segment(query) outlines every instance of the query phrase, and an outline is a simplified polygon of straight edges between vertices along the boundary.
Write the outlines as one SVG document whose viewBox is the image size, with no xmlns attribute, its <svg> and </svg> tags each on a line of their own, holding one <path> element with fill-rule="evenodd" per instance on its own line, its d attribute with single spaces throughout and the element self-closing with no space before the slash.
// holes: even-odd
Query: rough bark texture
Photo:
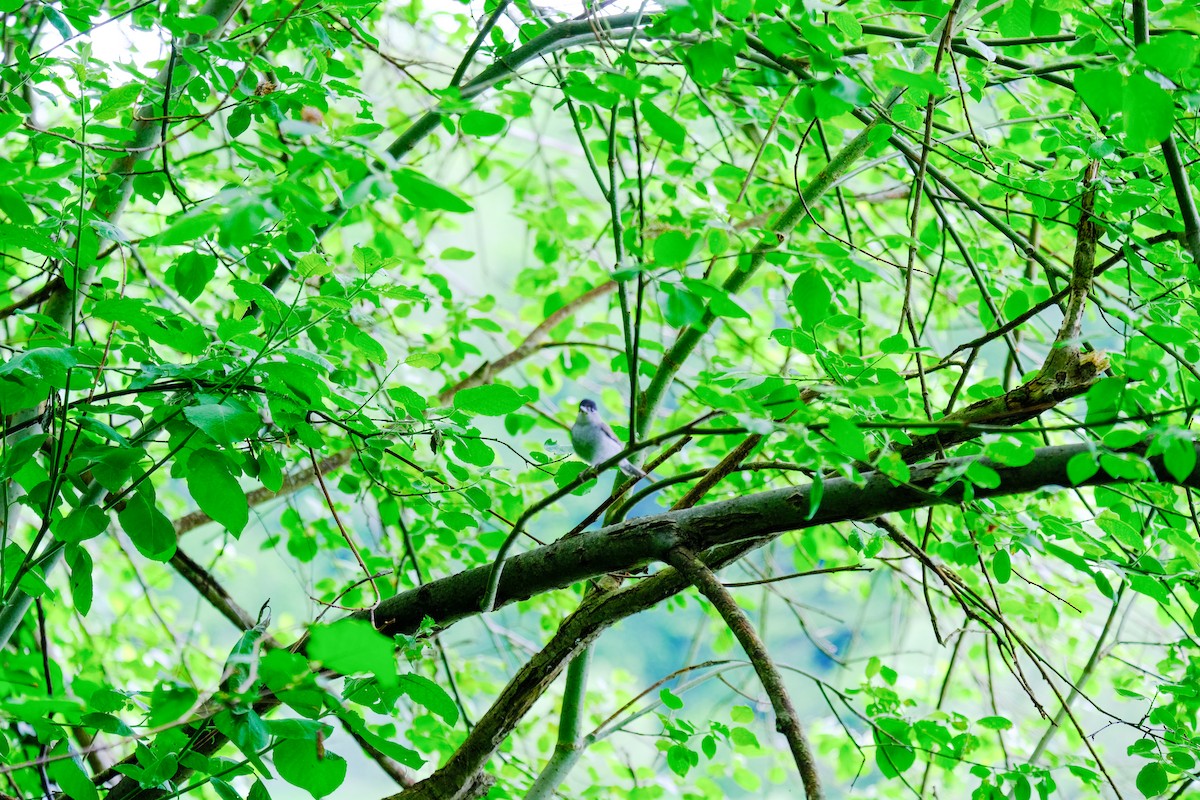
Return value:
<svg viewBox="0 0 1200 800">
<path fill-rule="evenodd" d="M 1072 486 L 1065 467 L 1075 454 L 1092 452 L 1088 443 L 1039 448 L 1031 464 L 1013 468 L 973 456 L 928 462 L 912 467 L 910 481 L 900 486 L 879 472 L 868 473 L 860 486 L 845 478 L 826 480 L 819 509 L 809 518 L 810 485 L 791 487 L 721 501 L 685 510 L 644 517 L 595 530 L 511 557 L 500 582 L 496 607 L 613 572 L 625 571 L 662 560 L 672 548 L 683 545 L 698 553 L 723 544 L 769 537 L 784 532 L 851 520 L 868 520 L 892 512 L 931 505 L 959 503 L 964 495 L 960 483 L 937 495 L 928 492 L 944 469 L 963 469 L 970 461 L 981 460 L 1001 476 L 997 488 L 972 487 L 975 499 L 1029 493 L 1048 486 Z M 373 620 L 384 633 L 413 633 L 427 614 L 441 627 L 478 613 L 491 566 L 483 566 L 398 594 L 359 617 Z M 1162 482 L 1176 483 L 1158 457 L 1148 459 Z M 1079 485 L 1101 485 L 1119 482 L 1101 471 Z M 1200 480 L 1195 472 L 1185 483 L 1200 489 Z"/>
</svg>

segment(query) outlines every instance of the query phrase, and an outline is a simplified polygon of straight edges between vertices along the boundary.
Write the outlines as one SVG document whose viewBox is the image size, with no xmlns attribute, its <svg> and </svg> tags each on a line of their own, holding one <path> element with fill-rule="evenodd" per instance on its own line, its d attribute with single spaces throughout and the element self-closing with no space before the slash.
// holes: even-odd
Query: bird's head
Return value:
<svg viewBox="0 0 1200 800">
<path fill-rule="evenodd" d="M 576 417 L 577 422 L 585 422 L 589 425 L 599 417 L 596 414 L 596 402 L 592 399 L 583 399 L 580 403 L 580 412 Z"/>
</svg>

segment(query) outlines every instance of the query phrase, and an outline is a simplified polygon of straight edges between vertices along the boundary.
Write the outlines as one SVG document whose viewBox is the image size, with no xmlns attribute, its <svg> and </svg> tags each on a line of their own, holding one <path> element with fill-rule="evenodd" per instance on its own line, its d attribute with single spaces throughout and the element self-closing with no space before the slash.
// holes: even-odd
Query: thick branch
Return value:
<svg viewBox="0 0 1200 800">
<path fill-rule="evenodd" d="M 685 546 L 697 553 L 721 545 L 776 536 L 783 532 L 854 520 L 868 520 L 894 511 L 961 502 L 964 494 L 960 483 L 937 495 L 929 492 L 944 469 L 960 474 L 970 462 L 981 461 L 995 470 L 1000 479 L 997 487 L 972 486 L 974 499 L 1031 493 L 1045 487 L 1072 487 L 1066 467 L 1072 456 L 1095 451 L 1091 443 L 1038 448 L 1031 464 L 1012 468 L 974 455 L 914 465 L 909 483 L 898 485 L 880 472 L 867 473 L 859 485 L 846 478 L 826 479 L 819 507 L 810 515 L 810 485 L 784 488 L 725 500 L 685 510 L 643 517 L 588 532 L 509 558 L 497 589 L 496 607 L 615 572 L 621 572 L 663 560 L 674 547 Z M 359 617 L 373 619 L 383 632 L 413 634 L 426 614 L 443 627 L 478 613 L 491 567 L 486 565 L 395 595 Z M 1127 482 L 1101 471 L 1077 485 L 1090 486 Z M 1157 456 L 1147 459 L 1160 482 L 1177 483 Z M 1200 489 L 1200 473 L 1194 473 L 1183 483 Z"/>
<path fill-rule="evenodd" d="M 610 15 L 599 20 L 591 17 L 581 20 L 571 20 L 551 27 L 505 56 L 499 58 L 460 88 L 460 99 L 473 98 L 500 81 L 513 77 L 521 66 L 548 54 L 574 45 L 596 43 L 602 34 L 611 35 L 636 29 L 653 21 L 653 16 L 637 12 Z M 427 111 L 388 147 L 388 155 L 399 161 L 440 124 L 444 112 L 439 107 Z"/>
<path fill-rule="evenodd" d="M 589 646 L 602 632 L 617 621 L 645 610 L 684 589 L 689 584 L 675 569 L 667 569 L 639 583 L 614 592 L 599 592 L 588 597 L 580 607 L 566 619 L 548 643 L 517 672 L 460 747 L 440 769 L 411 789 L 394 796 L 391 800 L 466 800 L 465 787 L 478 780 L 490 757 L 536 701 L 552 684 L 564 666 L 575 654 Z"/>
<path fill-rule="evenodd" d="M 1094 215 L 1096 184 L 1099 172 L 1099 163 L 1093 160 L 1084 171 L 1084 190 L 1081 197 L 1080 211 L 1072 269 L 1068 290 L 1066 311 L 1054 344 L 1054 350 L 1041 370 L 1045 374 L 1056 368 L 1057 363 L 1068 360 L 1072 354 L 1077 356 L 1079 351 L 1077 343 L 1082 331 L 1082 320 L 1088 296 L 1091 291 L 1095 267 L 1096 246 L 1099 236 L 1099 230 Z"/>
<path fill-rule="evenodd" d="M 900 487 L 878 473 L 869 473 L 860 487 L 845 479 L 827 480 L 819 510 L 808 520 L 809 487 L 790 487 L 613 525 L 512 557 L 500 584 L 497 606 L 610 573 L 666 559 L 672 549 L 682 546 L 696 552 L 713 547 L 703 560 L 716 570 L 773 539 L 780 532 L 851 520 L 871 519 L 890 512 L 932 505 L 962 502 L 963 492 L 958 485 L 937 496 L 928 492 L 942 469 L 960 471 L 977 459 L 991 466 L 1001 478 L 996 488 L 973 486 L 974 499 L 1030 493 L 1046 487 L 1071 485 L 1066 473 L 1067 462 L 1077 454 L 1091 452 L 1089 443 L 1038 449 L 1030 465 L 1009 468 L 977 457 L 964 457 L 914 466 L 910 482 Z M 400 795 L 403 800 L 466 800 L 488 776 L 480 773 L 495 750 L 552 683 L 568 660 L 614 622 L 647 609 L 690 585 L 676 569 L 668 568 L 628 588 L 594 595 L 569 617 L 543 649 L 521 668 L 453 756 L 436 773 Z M 415 633 L 426 615 L 443 627 L 479 612 L 490 566 L 483 566 L 403 593 L 355 616 L 373 620 L 383 633 Z M 109 800 L 125 800 L 154 794 L 127 777 L 110 793 Z M 226 740 L 216 729 L 207 729 L 192 746 L 200 754 L 214 753 Z M 1147 459 L 1159 482 L 1177 483 L 1158 456 Z M 1078 486 L 1110 485 L 1129 481 L 1099 472 Z M 279 704 L 279 699 L 271 694 L 254 706 L 263 715 Z M 1182 484 L 1200 489 L 1200 473 L 1194 472 Z"/>
<path fill-rule="evenodd" d="M 549 800 L 580 758 L 588 744 L 580 739 L 581 724 L 584 714 L 586 695 L 587 676 L 591 658 L 592 648 L 582 649 L 570 662 L 564 690 L 557 741 L 552 755 L 525 797 L 525 800 Z"/>
</svg>

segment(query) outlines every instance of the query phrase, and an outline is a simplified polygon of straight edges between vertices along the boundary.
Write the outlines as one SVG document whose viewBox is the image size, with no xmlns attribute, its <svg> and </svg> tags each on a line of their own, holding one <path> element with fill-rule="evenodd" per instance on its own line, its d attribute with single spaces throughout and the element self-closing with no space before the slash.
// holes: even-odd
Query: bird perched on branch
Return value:
<svg viewBox="0 0 1200 800">
<path fill-rule="evenodd" d="M 596 404 L 591 398 L 580 401 L 578 414 L 570 432 L 571 440 L 574 451 L 581 459 L 593 466 L 597 466 L 612 458 L 625 449 L 625 445 L 621 442 L 607 423 L 600 418 Z M 617 463 L 622 472 L 632 477 L 649 478 L 647 473 L 631 463 L 626 458 Z"/>
</svg>

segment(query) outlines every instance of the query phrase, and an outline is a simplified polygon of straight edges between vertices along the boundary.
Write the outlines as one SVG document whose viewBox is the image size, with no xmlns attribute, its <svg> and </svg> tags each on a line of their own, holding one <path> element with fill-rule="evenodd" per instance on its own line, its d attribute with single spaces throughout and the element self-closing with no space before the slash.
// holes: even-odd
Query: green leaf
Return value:
<svg viewBox="0 0 1200 800">
<path fill-rule="evenodd" d="M 70 800 L 96 800 L 99 796 L 98 792 L 76 756 L 67 748 L 67 744 L 64 740 L 54 747 L 50 752 L 53 757 L 46 766 L 49 775 Z"/>
<path fill-rule="evenodd" d="M 56 538 L 65 543 L 78 543 L 99 535 L 107 529 L 109 522 L 108 514 L 98 506 L 93 505 L 73 510 L 70 514 L 60 521 L 54 530 Z"/>
<path fill-rule="evenodd" d="M 642 116 L 656 134 L 669 143 L 677 146 L 683 145 L 686 139 L 686 128 L 669 115 L 661 110 L 648 99 L 643 99 L 639 106 Z"/>
<path fill-rule="evenodd" d="M 232 447 L 235 442 L 252 437 L 261 428 L 262 422 L 257 412 L 248 409 L 239 401 L 228 400 L 221 402 L 211 402 L 190 406 L 184 409 L 184 416 L 194 425 L 218 443 L 226 447 Z"/>
<path fill-rule="evenodd" d="M 294 269 L 296 274 L 300 279 L 304 279 L 323 276 L 331 273 L 334 268 L 320 253 L 310 253 L 300 258 L 296 263 Z"/>
<path fill-rule="evenodd" d="M 217 21 L 214 17 L 207 15 L 195 15 L 182 17 L 168 16 L 164 21 L 165 26 L 174 33 L 178 35 L 185 34 L 194 34 L 201 35 L 214 30 L 217 26 Z"/>
<path fill-rule="evenodd" d="M 28 203 L 22 195 L 11 187 L 7 186 L 0 186 L 0 209 L 9 218 L 10 222 L 20 225 L 31 225 L 36 221 Z M 0 114 L 0 128 L 2 128 L 5 116 L 13 116 Z M 0 132 L 0 136 L 5 135 Z"/>
<path fill-rule="evenodd" d="M 743 727 L 735 727 L 730 730 L 730 738 L 734 745 L 741 748 L 751 748 L 756 749 L 760 746 L 756 736 L 751 730 Z"/>
<path fill-rule="evenodd" d="M 1093 477 L 1099 470 L 1099 462 L 1095 453 L 1087 452 L 1081 452 L 1071 457 L 1068 461 L 1066 470 L 1068 478 L 1074 486 Z"/>
<path fill-rule="evenodd" d="M 661 266 L 677 266 L 682 265 L 690 259 L 699 241 L 699 237 L 695 235 L 687 235 L 680 231 L 667 231 L 655 238 L 653 246 L 653 256 L 655 263 Z"/>
<path fill-rule="evenodd" d="M 685 54 L 685 64 L 689 73 L 700 86 L 709 87 L 718 83 L 724 78 L 726 71 L 735 68 L 734 51 L 727 43 L 716 40 L 707 40 L 689 48 Z"/>
<path fill-rule="evenodd" d="M 228 709 L 220 712 L 213 718 L 213 725 L 231 741 L 263 775 L 270 777 L 270 772 L 261 758 L 260 752 L 266 748 L 269 738 L 265 723 L 258 714 L 249 709 L 239 709 L 237 714 Z M 166 777 L 175 772 L 173 767 Z"/>
<path fill-rule="evenodd" d="M 60 36 L 64 39 L 69 39 L 73 37 L 74 33 L 66 17 L 56 8 L 48 3 L 42 3 L 41 8 L 44 16 Z"/>
<path fill-rule="evenodd" d="M 210 255 L 192 251 L 181 255 L 168 272 L 168 278 L 183 298 L 189 301 L 195 301 L 203 292 L 216 273 L 217 267 L 217 259 Z"/>
<path fill-rule="evenodd" d="M 409 416 L 419 420 L 424 420 L 426 416 L 427 403 L 425 398 L 412 389 L 406 386 L 399 386 L 386 391 L 389 397 L 406 411 Z"/>
<path fill-rule="evenodd" d="M 442 357 L 436 353 L 424 352 L 410 353 L 405 359 L 404 363 L 409 366 L 427 369 L 432 369 L 438 366 L 442 362 Z"/>
<path fill-rule="evenodd" d="M 669 283 L 661 283 L 661 288 L 666 297 L 666 302 L 663 306 L 663 315 L 668 325 L 676 328 L 680 328 L 697 323 L 704 318 L 704 306 L 699 296 L 685 287 Z"/>
<path fill-rule="evenodd" d="M 165 230 L 153 237 L 157 245 L 167 246 L 188 243 L 205 236 L 215 228 L 220 221 L 220 217 L 216 212 L 208 211 L 202 211 L 184 215 Z"/>
<path fill-rule="evenodd" d="M 834 24 L 846 37 L 848 41 L 856 42 L 863 36 L 863 29 L 861 24 L 852 12 L 844 11 L 838 11 L 830 14 L 830 19 Z"/>
<path fill-rule="evenodd" d="M 1002 716 L 986 716 L 978 719 L 978 724 L 985 728 L 993 730 L 1008 730 L 1014 727 L 1011 720 Z"/>
<path fill-rule="evenodd" d="M 80 615 L 87 616 L 94 600 L 93 570 L 94 566 L 92 558 L 86 548 L 74 545 L 68 545 L 65 554 L 70 576 L 69 583 L 73 605 Z"/>
<path fill-rule="evenodd" d="M 1158 85 L 1142 75 L 1136 74 L 1128 78 L 1125 85 L 1123 109 L 1127 142 L 1134 150 L 1147 150 L 1156 146 L 1170 135 L 1174 121 L 1174 103 L 1170 95 Z"/>
<path fill-rule="evenodd" d="M 505 117 L 495 114 L 479 110 L 472 110 L 462 115 L 459 121 L 460 130 L 467 135 L 483 137 L 496 135 L 502 133 L 508 125 Z"/>
<path fill-rule="evenodd" d="M 235 536 L 239 536 L 248 522 L 249 508 L 246 496 L 239 485 L 227 458 L 217 452 L 202 449 L 193 452 L 187 462 L 187 482 L 190 494 L 201 510 Z"/>
<path fill-rule="evenodd" d="M 425 759 L 416 751 L 402 745 L 392 739 L 382 737 L 370 730 L 360 716 L 350 712 L 346 712 L 345 716 L 341 717 L 356 734 L 373 747 L 411 769 L 418 769 L 425 764 Z"/>
<path fill-rule="evenodd" d="M 388 357 L 386 349 L 368 333 L 358 328 L 351 328 L 348 338 L 355 348 L 369 361 L 373 363 L 383 365 L 387 363 Z"/>
<path fill-rule="evenodd" d="M 4 136 L 20 127 L 23 123 L 23 117 L 17 114 L 7 113 L 0 113 L 0 136 Z"/>
<path fill-rule="evenodd" d="M 813 472 L 808 498 L 808 511 L 805 518 L 807 522 L 814 519 L 820 507 L 824 492 L 824 477 L 822 471 L 818 470 Z"/>
<path fill-rule="evenodd" d="M 1130 549 L 1139 550 L 1146 545 L 1142 534 L 1110 512 L 1106 511 L 1098 516 L 1095 520 L 1098 527 L 1118 541 L 1123 546 Z"/>
<path fill-rule="evenodd" d="M 0 223 L 0 244 L 15 249 L 24 249 L 47 256 L 58 257 L 60 253 L 59 248 L 52 242 L 48 233 L 41 228 L 4 223 Z"/>
<path fill-rule="evenodd" d="M 686 776 L 689 771 L 694 764 L 698 763 L 698 758 L 694 752 L 678 744 L 674 744 L 669 747 L 667 751 L 667 762 L 670 769 L 681 778 Z"/>
<path fill-rule="evenodd" d="M 970 480 L 973 484 L 986 488 L 998 488 L 1002 482 L 999 474 L 996 470 L 980 461 L 972 461 L 968 466 L 965 473 L 966 478 Z"/>
<path fill-rule="evenodd" d="M 1197 456 L 1193 436 L 1190 431 L 1177 431 L 1166 437 L 1163 452 L 1163 461 L 1166 468 L 1176 480 L 1182 483 L 1192 474 L 1196 466 Z"/>
<path fill-rule="evenodd" d="M 398 193 L 407 201 L 418 208 L 441 210 L 457 213 L 467 213 L 474 209 L 454 193 L 420 173 L 410 169 L 400 169 L 393 174 Z"/>
<path fill-rule="evenodd" d="M 1167 771 L 1161 763 L 1151 762 L 1142 767 L 1136 778 L 1136 785 L 1139 791 L 1147 798 L 1158 796 L 1166 792 L 1169 784 Z"/>
<path fill-rule="evenodd" d="M 269 734 L 280 739 L 304 739 L 310 741 L 315 741 L 320 737 L 327 736 L 332 730 L 330 726 L 316 720 L 298 719 L 278 719 L 265 721 Z"/>
<path fill-rule="evenodd" d="M 683 708 L 684 704 L 682 700 L 677 696 L 667 687 L 663 687 L 659 693 L 660 699 L 663 705 L 669 709 L 676 710 Z"/>
<path fill-rule="evenodd" d="M 309 645 L 307 651 L 309 657 L 322 665 L 345 675 L 368 673 L 374 675 L 383 686 L 396 686 L 399 681 L 394 642 L 381 634 L 367 621 L 355 619 L 344 619 L 327 625 L 318 625 L 311 628 Z"/>
<path fill-rule="evenodd" d="M 876 763 L 883 775 L 887 778 L 894 778 L 906 771 L 915 763 L 915 752 L 912 748 L 881 744 L 876 749 Z"/>
<path fill-rule="evenodd" d="M 832 300 L 832 293 L 820 273 L 814 270 L 807 270 L 796 277 L 789 296 L 791 304 L 800 315 L 803 328 L 809 330 L 828 316 L 829 307 Z"/>
<path fill-rule="evenodd" d="M 915 763 L 916 753 L 908 744 L 911 734 L 911 728 L 907 722 L 901 719 L 889 717 L 878 717 L 876 721 L 876 727 L 872 732 L 876 745 L 876 763 L 883 775 L 888 778 L 894 778 L 908 769 Z"/>
<path fill-rule="evenodd" d="M 556 486 L 561 489 L 573 482 L 580 474 L 589 469 L 589 465 L 580 461 L 571 460 L 564 463 L 559 466 L 555 474 L 554 481 Z M 574 491 L 574 495 L 583 495 L 590 491 L 595 482 L 591 480 L 586 482 L 580 487 Z"/>
<path fill-rule="evenodd" d="M 338 715 L 354 733 L 358 734 L 367 744 L 411 769 L 419 769 L 425 765 L 425 759 L 421 758 L 421 754 L 404 746 L 392 739 L 387 739 L 372 731 L 357 713 L 347 711 L 342 715 Z"/>
<path fill-rule="evenodd" d="M 1168 76 L 1174 77 L 1195 65 L 1200 49 L 1200 45 L 1191 34 L 1174 32 L 1154 37 L 1137 47 L 1137 58 L 1143 63 Z"/>
<path fill-rule="evenodd" d="M 997 550 L 992 559 L 992 573 L 997 583 L 1002 584 L 1008 583 L 1011 577 L 1012 570 L 1010 553 L 1006 550 Z"/>
<path fill-rule="evenodd" d="M 1032 23 L 1032 8 L 1029 0 L 1011 0 L 1004 6 L 1004 10 L 997 21 L 999 30 L 1004 37 L 1012 38 L 1025 37 L 1031 35 Z"/>
<path fill-rule="evenodd" d="M 230 138 L 236 139 L 249 128 L 252 118 L 250 110 L 248 106 L 244 104 L 240 104 L 232 110 L 226 119 L 226 130 Z"/>
<path fill-rule="evenodd" d="M 461 390 L 454 395 L 453 403 L 457 409 L 484 416 L 503 416 L 521 408 L 529 400 L 510 387 L 498 383 Z"/>
<path fill-rule="evenodd" d="M 105 120 L 116 116 L 126 109 L 133 110 L 137 99 L 142 90 L 142 85 L 138 83 L 130 83 L 118 87 L 106 93 L 97 107 L 93 110 L 93 115 L 96 120 Z"/>
<path fill-rule="evenodd" d="M 870 91 L 846 75 L 838 75 L 831 78 L 821 81 L 814 87 L 812 95 L 815 106 L 815 114 L 822 119 L 832 119 L 842 114 L 849 113 L 854 109 L 868 105 L 872 98 Z"/>
<path fill-rule="evenodd" d="M 177 540 L 172 523 L 156 506 L 154 496 L 147 483 L 143 483 L 141 487 L 126 498 L 124 508 L 117 514 L 122 528 L 141 554 L 151 560 L 166 562 L 175 554 Z"/>
<path fill-rule="evenodd" d="M 1077 93 L 1097 117 L 1102 124 L 1107 124 L 1116 113 L 1120 110 L 1124 88 L 1124 78 L 1116 67 L 1101 69 L 1080 69 L 1074 73 L 1074 84 Z"/>
<path fill-rule="evenodd" d="M 449 694 L 437 683 L 423 676 L 416 674 L 406 674 L 399 676 L 399 687 L 402 693 L 410 697 L 414 702 L 440 717 L 448 724 L 452 726 L 457 723 L 459 715 L 459 709 Z"/>
</svg>

